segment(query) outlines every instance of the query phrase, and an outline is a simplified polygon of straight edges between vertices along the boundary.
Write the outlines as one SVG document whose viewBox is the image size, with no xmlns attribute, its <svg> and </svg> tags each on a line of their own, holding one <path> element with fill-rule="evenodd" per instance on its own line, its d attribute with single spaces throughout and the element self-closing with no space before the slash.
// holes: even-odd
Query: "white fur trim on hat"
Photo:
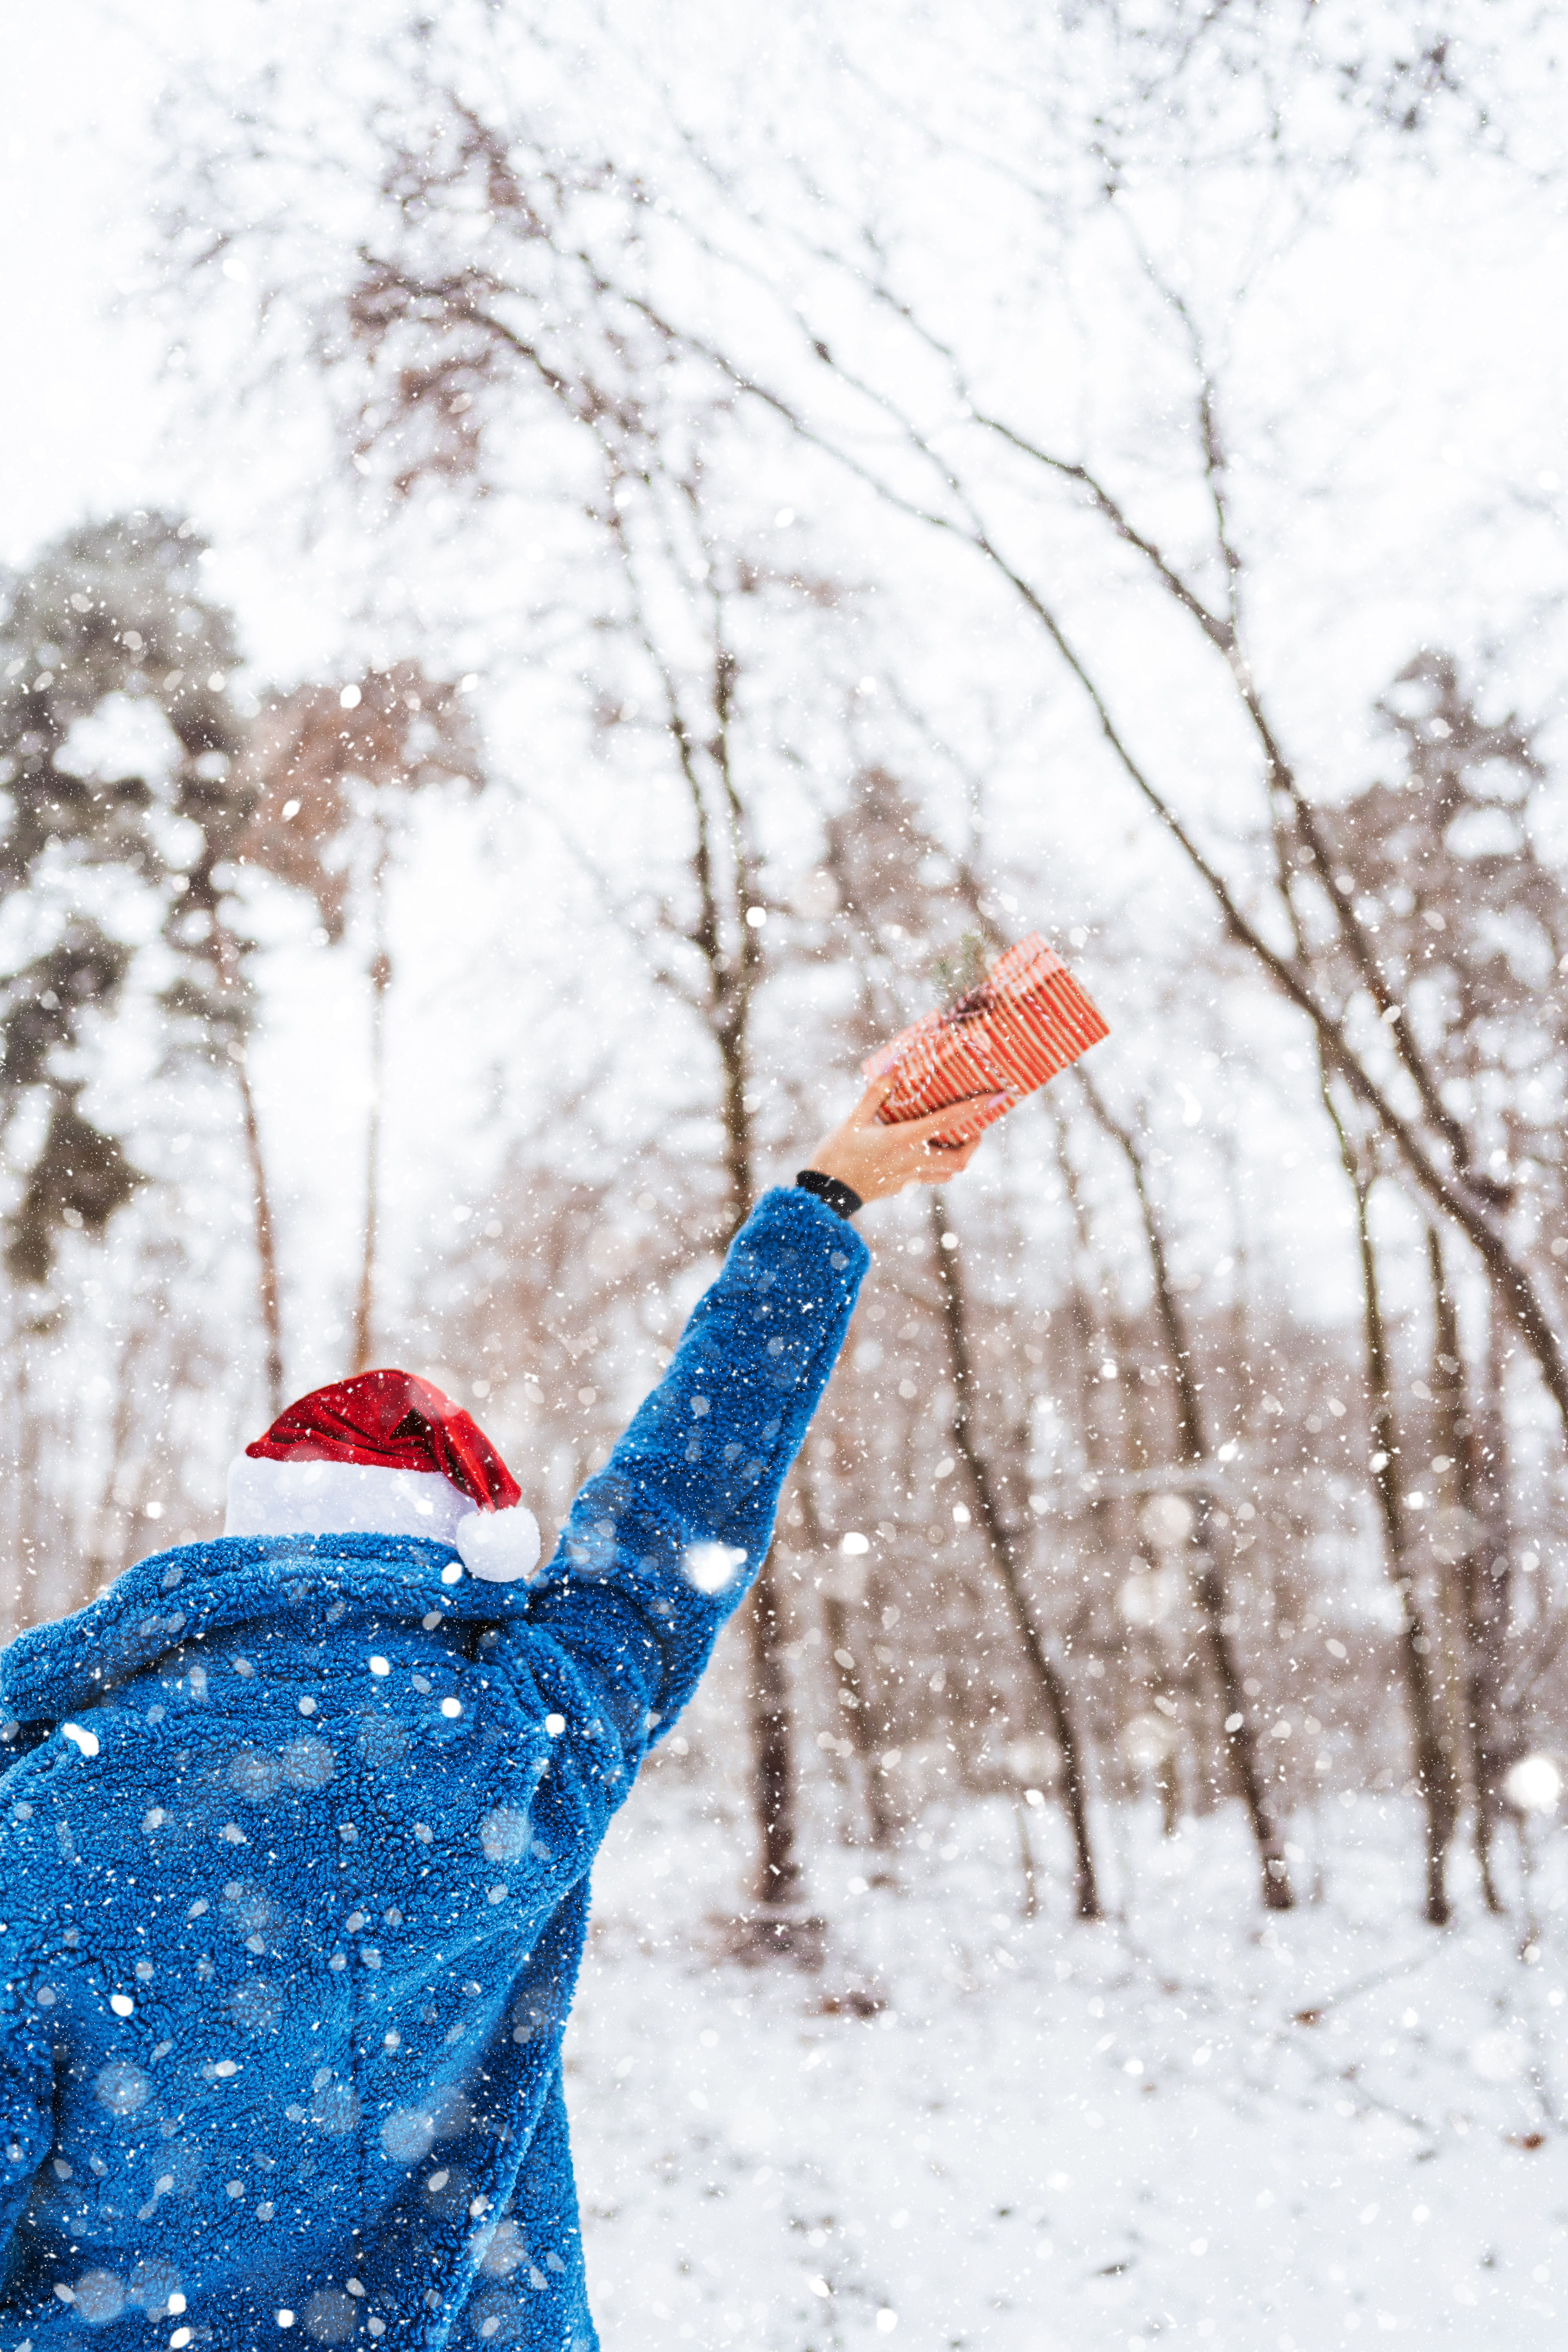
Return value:
<svg viewBox="0 0 1568 2352">
<path fill-rule="evenodd" d="M 241 1454 L 229 1466 L 225 1534 L 233 1538 L 304 1533 L 372 1533 L 418 1537 L 456 1547 L 468 1571 L 486 1581 L 510 1581 L 529 1575 L 539 1560 L 542 1541 L 536 1518 L 522 1506 L 482 1513 L 444 1474 L 325 1461 L 297 1463 Z"/>
<path fill-rule="evenodd" d="M 510 1581 L 528 1577 L 537 1565 L 542 1549 L 538 1522 L 527 1508 L 520 1505 L 494 1511 L 465 1510 L 451 1538 L 471 1575 L 487 1581 Z"/>
</svg>

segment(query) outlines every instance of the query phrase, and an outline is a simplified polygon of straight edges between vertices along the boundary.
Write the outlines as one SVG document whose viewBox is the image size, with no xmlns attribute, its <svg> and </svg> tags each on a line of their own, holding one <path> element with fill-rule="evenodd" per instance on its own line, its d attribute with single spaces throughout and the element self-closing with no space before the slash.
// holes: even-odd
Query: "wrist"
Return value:
<svg viewBox="0 0 1568 2352">
<path fill-rule="evenodd" d="M 843 1179 L 817 1167 L 812 1167 L 797 1171 L 795 1185 L 817 1197 L 845 1221 L 851 1219 L 864 1204 L 862 1196 Z"/>
</svg>

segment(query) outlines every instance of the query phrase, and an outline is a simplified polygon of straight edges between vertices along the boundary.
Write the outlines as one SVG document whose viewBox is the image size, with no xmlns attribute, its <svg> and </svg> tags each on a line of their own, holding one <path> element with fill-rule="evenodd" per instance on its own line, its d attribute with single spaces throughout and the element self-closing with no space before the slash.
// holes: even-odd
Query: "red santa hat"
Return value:
<svg viewBox="0 0 1568 2352">
<path fill-rule="evenodd" d="M 377 1370 L 311 1392 L 293 1404 L 230 1465 L 225 1534 L 242 1537 L 308 1533 L 364 1532 L 421 1537 L 452 1545 L 469 1571 L 487 1580 L 508 1581 L 530 1574 L 540 1558 L 538 1522 L 521 1503 L 521 1489 L 495 1448 L 469 1415 L 430 1383 L 397 1370 Z M 462 1573 L 454 1566 L 442 1572 L 449 1582 Z"/>
</svg>

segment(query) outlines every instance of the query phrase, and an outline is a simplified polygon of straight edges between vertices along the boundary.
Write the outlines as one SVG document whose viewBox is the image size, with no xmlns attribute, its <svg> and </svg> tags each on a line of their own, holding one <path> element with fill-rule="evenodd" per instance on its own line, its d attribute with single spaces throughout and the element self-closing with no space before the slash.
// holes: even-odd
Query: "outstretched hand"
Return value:
<svg viewBox="0 0 1568 2352">
<path fill-rule="evenodd" d="M 965 1170 L 982 1139 L 979 1130 L 955 1145 L 941 1146 L 934 1139 L 962 1129 L 968 1119 L 1007 1097 L 984 1094 L 950 1105 L 926 1117 L 895 1124 L 881 1124 L 875 1115 L 896 1084 L 896 1073 L 875 1080 L 845 1122 L 815 1147 L 809 1164 L 823 1173 L 837 1178 L 868 1202 L 901 1192 L 910 1182 L 942 1183 Z"/>
</svg>

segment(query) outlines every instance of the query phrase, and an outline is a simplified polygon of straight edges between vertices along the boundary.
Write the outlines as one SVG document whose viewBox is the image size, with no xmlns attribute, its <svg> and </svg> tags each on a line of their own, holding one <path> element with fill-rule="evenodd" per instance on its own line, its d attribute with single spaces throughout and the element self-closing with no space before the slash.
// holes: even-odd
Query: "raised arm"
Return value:
<svg viewBox="0 0 1568 2352">
<path fill-rule="evenodd" d="M 528 1620 L 536 1682 L 557 1689 L 563 1714 L 601 1711 L 631 1770 L 646 1739 L 666 1732 L 700 1678 L 720 1629 L 745 1595 L 767 1549 L 780 1493 L 840 1350 L 869 1253 L 847 1222 L 808 1191 L 795 1186 L 768 1192 L 735 1240 L 721 1276 L 693 1312 L 666 1377 L 643 1405 L 606 1465 L 580 1492 L 555 1556 L 536 1588 Z M 885 1081 L 812 1154 L 812 1165 L 869 1202 L 917 1181 L 942 1181 L 966 1166 L 975 1145 L 932 1151 L 929 1138 L 954 1125 L 954 1109 L 893 1128 L 875 1122 Z M 550 1669 L 552 1650 L 575 1677 L 586 1676 L 574 1708 Z"/>
<path fill-rule="evenodd" d="M 626 1701 L 666 1730 L 702 1672 L 720 1627 L 743 1597 L 769 1543 L 779 1494 L 837 1357 L 869 1253 L 844 1219 L 804 1189 L 767 1192 L 733 1244 L 721 1276 L 694 1310 L 668 1373 L 638 1412 L 607 1464 L 580 1492 L 555 1556 L 538 1586 L 529 1620 L 624 1689 Z"/>
</svg>

